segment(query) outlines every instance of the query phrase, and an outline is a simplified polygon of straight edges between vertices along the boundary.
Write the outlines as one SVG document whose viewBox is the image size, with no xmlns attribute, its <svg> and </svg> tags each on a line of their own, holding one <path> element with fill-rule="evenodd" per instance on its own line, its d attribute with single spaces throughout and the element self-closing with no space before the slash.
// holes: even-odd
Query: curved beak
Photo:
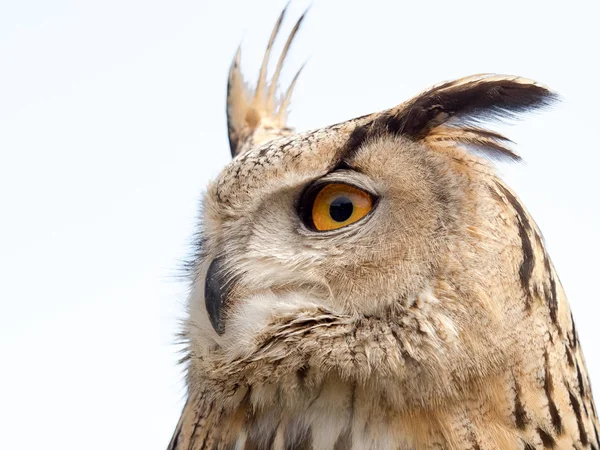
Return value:
<svg viewBox="0 0 600 450">
<path fill-rule="evenodd" d="M 228 289 L 228 284 L 225 280 L 223 269 L 222 258 L 215 258 L 210 265 L 206 275 L 205 286 L 205 305 L 211 323 L 217 334 L 222 335 L 225 331 L 225 325 L 223 315 L 224 307 L 227 299 Z"/>
</svg>

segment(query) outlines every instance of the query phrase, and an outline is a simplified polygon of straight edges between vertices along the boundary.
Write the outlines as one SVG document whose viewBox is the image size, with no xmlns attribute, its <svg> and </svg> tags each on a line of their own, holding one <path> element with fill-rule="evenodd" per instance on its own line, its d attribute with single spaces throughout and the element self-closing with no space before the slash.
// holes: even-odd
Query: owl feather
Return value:
<svg viewBox="0 0 600 450">
<path fill-rule="evenodd" d="M 230 149 L 233 157 L 245 148 L 258 145 L 272 138 L 291 134 L 294 131 L 286 126 L 287 114 L 287 109 L 291 100 L 291 96 L 302 68 L 296 74 L 280 102 L 276 97 L 279 78 L 288 52 L 304 18 L 303 14 L 295 24 L 285 44 L 278 61 L 272 79 L 267 83 L 267 71 L 272 49 L 286 13 L 287 6 L 280 15 L 272 32 L 266 49 L 255 89 L 249 89 L 240 70 L 241 56 L 241 49 L 237 50 L 229 72 L 227 94 L 227 114 Z"/>
<path fill-rule="evenodd" d="M 173 450 L 228 449 L 397 450 L 600 449 L 599 425 L 582 350 L 568 302 L 538 226 L 517 196 L 498 176 L 486 158 L 519 160 L 509 139 L 482 124 L 548 106 L 558 97 L 548 88 L 525 78 L 482 74 L 440 84 L 391 109 L 296 135 L 284 119 L 296 77 L 280 103 L 276 99 L 276 85 L 288 51 L 302 19 L 296 23 L 283 49 L 270 84 L 266 74 L 271 50 L 282 23 L 285 10 L 272 31 L 255 90 L 248 90 L 241 75 L 239 50 L 230 71 L 227 95 L 227 112 L 232 161 L 209 187 L 203 201 L 202 249 L 193 263 L 192 286 L 185 329 L 188 398 L 168 449 Z M 320 206 L 329 191 L 342 192 Z M 355 211 L 367 211 L 355 220 Z"/>
</svg>

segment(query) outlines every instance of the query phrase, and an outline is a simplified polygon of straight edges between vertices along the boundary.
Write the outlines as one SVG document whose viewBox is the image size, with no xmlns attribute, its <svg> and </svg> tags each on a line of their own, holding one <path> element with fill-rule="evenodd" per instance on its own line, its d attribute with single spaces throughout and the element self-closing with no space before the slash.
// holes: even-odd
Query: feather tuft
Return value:
<svg viewBox="0 0 600 450">
<path fill-rule="evenodd" d="M 255 89 L 249 89 L 245 83 L 240 69 L 241 53 L 239 48 L 235 55 L 229 73 L 227 93 L 227 111 L 228 131 L 231 154 L 235 156 L 250 146 L 260 145 L 273 139 L 291 134 L 293 130 L 286 124 L 288 108 L 293 90 L 301 70 L 298 71 L 280 102 L 276 98 L 278 82 L 290 48 L 305 16 L 306 12 L 297 20 L 287 39 L 280 55 L 273 76 L 269 82 L 267 72 L 273 46 L 278 35 L 287 9 L 287 5 L 279 16 L 271 33 L 263 59 Z"/>
</svg>

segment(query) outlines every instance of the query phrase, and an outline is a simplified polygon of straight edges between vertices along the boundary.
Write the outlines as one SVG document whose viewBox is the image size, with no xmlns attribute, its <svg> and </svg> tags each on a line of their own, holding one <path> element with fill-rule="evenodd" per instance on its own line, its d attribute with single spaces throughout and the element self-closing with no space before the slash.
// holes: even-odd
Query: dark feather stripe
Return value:
<svg viewBox="0 0 600 450">
<path fill-rule="evenodd" d="M 294 433 L 286 433 L 285 446 L 285 450 L 312 450 L 312 441 L 313 443 L 312 431 L 309 426 L 305 426 L 300 430 L 294 430 Z"/>
<path fill-rule="evenodd" d="M 274 428 L 263 434 L 259 434 L 255 432 L 249 432 L 246 441 L 245 445 L 244 450 L 263 450 L 271 449 L 276 436 L 276 428 Z M 259 428 L 250 425 L 248 429 L 254 430 Z"/>
<path fill-rule="evenodd" d="M 585 392 L 583 379 L 580 367 L 578 361 L 576 364 L 576 369 L 578 384 L 578 388 L 581 398 L 585 398 Z"/>
<path fill-rule="evenodd" d="M 576 350 L 578 346 L 578 342 L 577 331 L 575 325 L 574 318 L 572 312 L 571 313 L 571 332 L 569 337 L 568 335 L 569 343 L 570 345 L 572 350 Z"/>
<path fill-rule="evenodd" d="M 184 417 L 185 413 L 188 408 L 190 404 L 190 399 L 188 398 L 186 402 L 182 411 L 182 414 L 172 437 L 167 450 L 178 450 L 179 441 L 183 427 Z"/>
<path fill-rule="evenodd" d="M 557 294 L 556 287 L 556 283 L 551 273 L 549 276 L 550 286 L 550 290 L 546 294 L 546 300 L 552 322 L 558 327 L 558 314 L 557 316 L 558 308 Z"/>
<path fill-rule="evenodd" d="M 562 331 L 558 321 L 558 303 L 556 282 L 553 275 L 550 260 L 547 254 L 544 251 L 544 266 L 549 278 L 549 286 L 544 286 L 544 294 L 549 311 L 551 320 L 558 329 L 560 335 L 562 336 Z M 543 245 L 540 237 L 536 234 L 539 246 L 543 249 Z"/>
<path fill-rule="evenodd" d="M 574 359 L 572 353 L 570 349 L 566 344 L 565 346 L 565 353 L 569 367 L 574 367 Z"/>
<path fill-rule="evenodd" d="M 521 396 L 521 388 L 516 379 L 514 379 L 515 392 L 514 401 L 514 407 L 515 423 L 517 427 L 521 430 L 525 430 L 528 420 L 526 412 L 522 403 Z"/>
<path fill-rule="evenodd" d="M 597 418 L 597 414 L 594 402 L 591 393 L 589 399 L 592 411 L 593 416 Z M 590 391 L 591 389 L 591 384 L 588 375 L 588 384 L 590 387 Z M 599 443 L 600 445 L 600 442 Z"/>
<path fill-rule="evenodd" d="M 258 443 L 253 439 L 246 439 L 245 445 L 243 450 L 259 450 Z"/>
<path fill-rule="evenodd" d="M 369 140 L 377 136 L 377 132 L 373 131 L 373 122 L 369 122 L 368 124 L 356 127 L 351 133 L 342 150 L 340 153 L 339 160 L 351 160 L 362 145 Z"/>
<path fill-rule="evenodd" d="M 544 446 L 544 448 L 551 448 L 551 449 L 555 448 L 556 443 L 553 437 L 541 428 L 537 427 L 537 432 L 541 439 Z"/>
<path fill-rule="evenodd" d="M 583 419 L 579 402 L 574 394 L 569 390 L 569 397 L 571 405 L 576 417 L 579 432 L 579 436 L 580 440 L 583 445 L 588 445 L 588 437 L 583 423 Z"/>
<path fill-rule="evenodd" d="M 530 308 L 531 304 L 531 293 L 530 284 L 535 263 L 534 258 L 533 247 L 529 235 L 532 229 L 527 215 L 523 207 L 517 198 L 507 189 L 502 184 L 497 183 L 498 187 L 502 192 L 515 211 L 517 216 L 517 223 L 519 235 L 522 245 L 522 249 L 523 259 L 519 270 L 519 274 L 521 285 L 526 295 L 527 302 L 525 307 Z"/>
<path fill-rule="evenodd" d="M 179 425 L 176 429 L 174 434 L 171 440 L 167 450 L 173 450 L 177 449 L 179 439 L 181 432 L 181 428 Z"/>
<path fill-rule="evenodd" d="M 545 364 L 544 368 L 545 372 L 545 380 L 544 384 L 545 392 L 547 398 L 550 416 L 551 418 L 552 424 L 558 437 L 562 434 L 563 430 L 562 420 L 557 407 L 555 403 L 553 398 L 554 386 L 549 364 L 549 357 L 547 352 L 545 350 L 544 354 Z"/>
<path fill-rule="evenodd" d="M 477 438 L 477 436 L 474 430 L 471 430 L 469 434 L 469 440 L 471 445 L 471 449 L 469 450 L 482 450 Z"/>
<path fill-rule="evenodd" d="M 196 446 L 196 441 L 199 435 L 203 430 L 200 427 L 200 423 L 206 419 L 206 415 L 202 413 L 202 412 L 198 406 L 194 407 L 193 420 L 193 426 L 190 435 L 189 445 L 188 445 L 186 450 L 195 450 Z M 204 442 L 205 436 L 201 436 L 200 442 Z M 208 410 L 213 406 L 211 405 Z M 190 401 L 188 398 L 188 403 Z"/>
<path fill-rule="evenodd" d="M 333 450 L 345 450 L 350 449 L 352 444 L 351 439 L 351 433 L 349 428 L 348 428 L 342 432 L 336 441 Z"/>
<path fill-rule="evenodd" d="M 519 235 L 522 243 L 522 249 L 523 259 L 519 271 L 519 276 L 521 283 L 521 285 L 526 295 L 526 305 L 529 309 L 531 306 L 531 297 L 530 283 L 534 266 L 534 258 L 533 249 L 525 226 L 522 220 L 517 222 Z"/>
</svg>

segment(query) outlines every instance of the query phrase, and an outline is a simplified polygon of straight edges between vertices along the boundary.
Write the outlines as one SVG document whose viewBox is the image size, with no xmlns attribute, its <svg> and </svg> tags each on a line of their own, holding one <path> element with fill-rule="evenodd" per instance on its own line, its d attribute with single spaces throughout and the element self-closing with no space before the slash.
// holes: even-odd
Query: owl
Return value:
<svg viewBox="0 0 600 450">
<path fill-rule="evenodd" d="M 277 92 L 278 78 L 301 18 L 290 33 L 269 83 L 266 70 L 285 9 L 271 34 L 255 88 L 249 90 L 241 75 L 239 50 L 230 69 L 227 92 L 227 123 L 232 160 L 208 187 L 203 202 L 197 253 L 190 270 L 191 291 L 185 328 L 187 400 L 168 449 L 175 450 L 371 450 L 600 449 L 600 429 L 582 351 L 569 306 L 538 227 L 515 193 L 497 176 L 490 160 L 519 160 L 506 137 L 481 126 L 486 121 L 510 117 L 551 104 L 557 96 L 543 85 L 517 76 L 478 75 L 442 83 L 393 108 L 304 133 L 295 133 L 285 119 L 297 75 L 284 95 Z"/>
</svg>

